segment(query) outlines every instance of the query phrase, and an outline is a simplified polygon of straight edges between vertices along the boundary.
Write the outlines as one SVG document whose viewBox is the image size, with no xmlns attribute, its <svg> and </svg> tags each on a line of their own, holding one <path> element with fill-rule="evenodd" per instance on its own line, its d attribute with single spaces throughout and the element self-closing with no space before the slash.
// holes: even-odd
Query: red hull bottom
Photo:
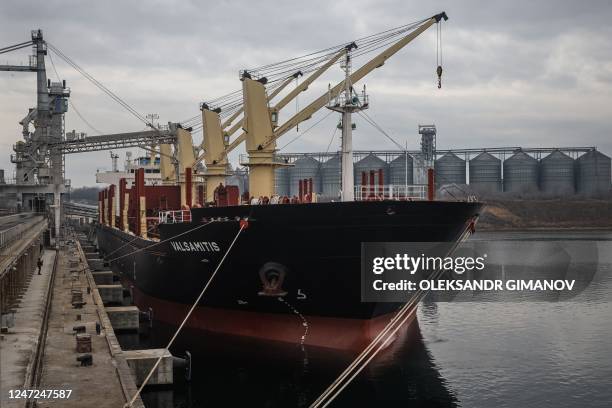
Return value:
<svg viewBox="0 0 612 408">
<path fill-rule="evenodd" d="M 197 306 L 185 326 L 193 330 L 271 341 L 339 350 L 361 352 L 380 333 L 393 317 L 394 313 L 385 314 L 372 319 L 358 319 L 338 318 L 292 314 L 279 314 L 232 310 Z M 130 285 L 134 302 L 141 310 L 145 311 L 151 308 L 155 320 L 167 325 L 177 327 L 189 311 L 189 306 L 151 297 L 141 292 L 134 286 Z M 405 336 L 407 328 L 415 319 L 415 309 L 406 323 L 384 347 L 389 347 L 397 338 Z"/>
</svg>

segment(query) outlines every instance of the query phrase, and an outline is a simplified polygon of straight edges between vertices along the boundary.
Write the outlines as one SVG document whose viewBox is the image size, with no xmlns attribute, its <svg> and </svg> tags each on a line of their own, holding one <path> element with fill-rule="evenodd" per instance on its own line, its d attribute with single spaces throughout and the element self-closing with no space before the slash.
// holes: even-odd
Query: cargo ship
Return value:
<svg viewBox="0 0 612 408">
<path fill-rule="evenodd" d="M 361 186 L 355 186 L 352 144 L 352 114 L 368 108 L 369 102 L 365 91 L 358 93 L 352 85 L 376 68 L 429 27 L 448 17 L 442 13 L 400 30 L 398 40 L 353 73 L 351 67 L 358 44 L 353 41 L 334 50 L 326 49 L 325 59 L 318 60 L 317 70 L 274 106 L 269 103 L 282 87 L 294 80 L 291 76 L 279 87 L 265 89 L 270 80 L 251 70 L 241 72 L 243 105 L 221 125 L 221 108 L 202 103 L 204 174 L 198 174 L 189 128 L 176 124 L 168 126 L 176 137 L 175 156 L 178 160 L 173 167 L 168 160 L 171 145 L 160 145 L 160 184 L 146 186 L 144 168 L 136 169 L 132 187 L 123 178 L 100 193 L 97 237 L 99 249 L 112 269 L 120 273 L 136 304 L 143 311 L 151 311 L 154 319 L 168 326 L 179 326 L 211 277 L 210 285 L 185 325 L 191 333 L 216 333 L 268 341 L 344 350 L 362 350 L 383 328 L 402 304 L 361 302 L 361 247 L 363 242 L 458 241 L 473 229 L 482 204 L 472 201 L 436 201 L 434 195 L 435 187 L 433 169 L 429 168 L 427 185 L 407 186 L 384 185 L 382 173 L 363 173 Z M 314 192 L 312 178 L 299 179 L 299 194 L 290 197 L 274 194 L 274 168 L 291 165 L 277 161 L 275 140 L 323 107 L 341 114 L 341 180 L 337 198 L 325 201 Z M 338 62 L 344 71 L 344 80 L 280 125 L 277 111 L 303 91 L 324 71 Z M 249 185 L 247 194 L 225 184 L 228 152 L 242 141 L 246 141 Z M 243 128 L 244 134 L 229 144 L 230 129 Z M 235 125 L 230 124 L 242 111 L 245 117 Z M 203 337 L 192 335 L 188 343 L 201 342 Z"/>
<path fill-rule="evenodd" d="M 107 256 L 113 269 L 119 272 L 132 293 L 134 302 L 142 310 L 152 310 L 155 319 L 169 326 L 179 325 L 229 247 L 242 225 L 243 229 L 197 309 L 185 325 L 192 329 L 290 343 L 338 349 L 358 350 L 364 347 L 387 323 L 394 311 L 401 305 L 396 303 L 361 303 L 360 271 L 361 243 L 372 241 L 456 241 L 468 230 L 480 211 L 479 203 L 432 201 L 383 201 L 253 205 L 201 208 L 169 213 L 177 219 L 182 216 L 188 221 L 159 223 L 159 241 L 147 240 L 103 224 L 98 227 L 98 244 L 101 252 Z"/>
</svg>

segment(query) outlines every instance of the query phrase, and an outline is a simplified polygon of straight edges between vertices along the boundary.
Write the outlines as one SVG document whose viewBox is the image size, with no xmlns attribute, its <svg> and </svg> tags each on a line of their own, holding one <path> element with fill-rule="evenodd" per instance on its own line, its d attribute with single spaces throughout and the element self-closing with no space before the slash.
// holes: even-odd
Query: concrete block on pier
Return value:
<svg viewBox="0 0 612 408">
<path fill-rule="evenodd" d="M 108 307 L 105 309 L 108 315 L 114 330 L 138 330 L 139 326 L 139 309 L 135 306 L 121 306 L 119 307 Z"/>
<path fill-rule="evenodd" d="M 100 254 L 96 252 L 87 252 L 86 251 L 85 256 L 87 260 L 94 259 L 98 259 L 100 258 Z"/>
<path fill-rule="evenodd" d="M 104 261 L 103 259 L 88 259 L 88 264 L 91 271 L 101 271 L 105 270 Z"/>
<path fill-rule="evenodd" d="M 97 288 L 104 304 L 121 304 L 123 297 L 123 288 L 120 284 L 114 285 L 97 285 Z"/>
<path fill-rule="evenodd" d="M 113 272 L 109 270 L 105 270 L 107 271 L 100 271 L 92 272 L 93 279 L 97 286 L 98 285 L 111 285 L 114 283 Z"/>
<path fill-rule="evenodd" d="M 146 385 L 165 385 L 173 383 L 173 358 L 170 352 L 164 349 L 148 349 L 146 350 L 127 350 L 122 352 L 134 374 L 137 385 L 141 385 L 143 381 L 153 367 L 158 358 L 161 356 L 162 360 Z"/>
</svg>

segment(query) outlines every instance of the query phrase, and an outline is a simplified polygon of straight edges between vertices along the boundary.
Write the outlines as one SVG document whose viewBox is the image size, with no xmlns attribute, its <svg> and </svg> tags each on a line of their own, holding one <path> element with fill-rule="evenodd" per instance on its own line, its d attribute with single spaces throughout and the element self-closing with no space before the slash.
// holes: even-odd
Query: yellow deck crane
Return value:
<svg viewBox="0 0 612 408">
<path fill-rule="evenodd" d="M 220 184 L 224 184 L 228 165 L 226 150 L 229 141 L 229 137 L 237 131 L 242 125 L 242 121 L 239 121 L 229 129 L 224 130 L 243 113 L 243 107 L 240 108 L 221 124 L 220 112 L 220 108 L 214 108 L 203 102 L 201 106 L 203 130 L 203 140 L 201 146 L 202 151 L 192 165 L 194 167 L 203 160 L 207 166 L 204 175 L 206 186 L 206 202 L 214 201 L 214 188 Z M 270 94 L 268 99 L 271 100 L 290 84 L 294 79 L 301 75 L 301 72 L 296 72 L 284 81 Z"/>
<path fill-rule="evenodd" d="M 249 178 L 249 194 L 254 197 L 266 196 L 271 197 L 274 193 L 274 168 L 282 164 L 275 162 L 276 140 L 299 123 L 308 119 L 316 112 L 327 105 L 330 100 L 336 97 L 345 90 L 345 80 L 352 84 L 363 78 L 375 69 L 380 67 L 392 56 L 416 38 L 434 24 L 448 19 L 446 13 L 442 12 L 424 21 L 416 28 L 380 53 L 332 88 L 298 112 L 281 125 L 276 127 L 269 109 L 264 86 L 261 82 L 245 76 L 242 77 L 243 87 L 243 94 L 244 118 L 243 126 L 245 133 L 228 146 L 226 153 L 230 151 L 245 139 L 248 156 Z M 351 52 L 348 46 L 345 51 Z"/>
<path fill-rule="evenodd" d="M 227 163 L 227 155 L 244 141 L 247 139 L 245 131 L 229 144 L 229 137 L 235 133 L 240 127 L 245 128 L 246 114 L 244 119 L 238 121 L 226 131 L 222 130 L 229 125 L 244 112 L 244 105 L 221 125 L 219 114 L 219 110 L 212 109 L 207 104 L 202 104 L 203 140 L 202 144 L 203 152 L 194 162 L 193 167 L 203 160 L 206 165 L 205 177 L 207 188 L 206 202 L 214 201 L 214 188 L 225 181 Z M 310 75 L 273 106 L 269 108 L 269 102 L 283 90 L 301 72 L 297 72 L 287 79 L 269 95 L 266 95 L 265 85 L 266 79 L 252 80 L 261 85 L 263 102 L 260 106 L 265 108 L 260 114 L 264 117 L 270 117 L 270 126 L 276 127 L 279 112 L 301 93 L 306 91 L 310 85 L 341 58 L 346 53 L 346 49 L 342 49 L 331 57 L 328 61 Z"/>
</svg>

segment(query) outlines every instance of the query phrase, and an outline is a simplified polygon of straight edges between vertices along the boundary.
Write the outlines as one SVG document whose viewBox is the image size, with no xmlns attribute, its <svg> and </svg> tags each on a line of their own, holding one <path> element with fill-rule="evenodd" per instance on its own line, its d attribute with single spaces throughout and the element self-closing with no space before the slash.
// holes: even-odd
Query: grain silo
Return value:
<svg viewBox="0 0 612 408">
<path fill-rule="evenodd" d="M 503 162 L 503 170 L 504 176 L 503 183 L 505 192 L 524 193 L 538 191 L 538 161 L 520 150 Z"/>
<path fill-rule="evenodd" d="M 406 153 L 398 155 L 398 157 L 389 163 L 389 184 L 394 185 L 410 185 L 414 184 L 413 179 L 413 158 Z"/>
<path fill-rule="evenodd" d="M 596 150 L 592 150 L 579 157 L 576 161 L 576 175 L 577 181 L 576 185 L 579 193 L 587 195 L 595 195 L 609 192 L 611 187 L 611 158 Z"/>
<path fill-rule="evenodd" d="M 383 174 L 383 184 L 388 184 L 388 167 L 386 162 L 378 157 L 371 153 L 365 157 L 354 164 L 354 182 L 356 187 L 362 184 L 362 173 L 366 173 L 368 182 L 370 177 L 369 175 L 371 171 L 375 171 L 375 185 L 378 185 L 378 173 L 382 168 Z"/>
<path fill-rule="evenodd" d="M 502 188 L 501 177 L 501 160 L 487 152 L 483 152 L 469 161 L 469 183 L 471 188 L 475 191 L 483 193 L 491 193 L 500 192 Z"/>
<path fill-rule="evenodd" d="M 445 154 L 434 162 L 435 180 L 436 185 L 439 186 L 450 184 L 466 184 L 466 171 L 465 160 L 450 152 Z"/>
<path fill-rule="evenodd" d="M 285 166 L 275 168 L 274 172 L 275 178 L 275 194 L 282 196 L 288 196 L 289 194 L 290 176 L 290 172 L 289 167 Z"/>
<path fill-rule="evenodd" d="M 320 174 L 321 174 L 322 194 L 325 197 L 331 199 L 337 199 L 340 197 L 341 183 L 341 159 L 339 155 L 336 155 L 322 164 Z"/>
<path fill-rule="evenodd" d="M 320 193 L 320 162 L 313 158 L 308 156 L 305 156 L 298 159 L 294 162 L 294 166 L 289 169 L 289 194 L 292 196 L 299 196 L 299 180 L 310 179 L 312 178 L 313 182 L 313 192 Z"/>
<path fill-rule="evenodd" d="M 575 190 L 575 166 L 574 159 L 558 150 L 557 149 L 540 161 L 540 188 L 543 193 L 555 195 L 561 195 L 574 194 Z"/>
</svg>

